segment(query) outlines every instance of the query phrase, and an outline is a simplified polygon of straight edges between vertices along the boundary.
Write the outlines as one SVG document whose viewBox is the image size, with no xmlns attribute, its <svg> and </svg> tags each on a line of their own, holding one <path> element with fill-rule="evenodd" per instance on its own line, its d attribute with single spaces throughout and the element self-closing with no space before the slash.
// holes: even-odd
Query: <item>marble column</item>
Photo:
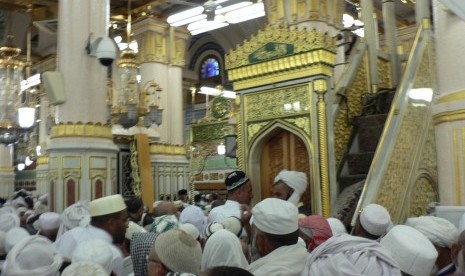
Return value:
<svg viewBox="0 0 465 276">
<path fill-rule="evenodd" d="M 6 146 L 0 143 L 0 198 L 6 199 L 12 196 L 14 192 L 14 186 L 15 174 L 13 164 L 13 146 L 11 145 Z"/>
<path fill-rule="evenodd" d="M 442 205 L 461 205 L 465 204 L 465 173 L 464 169 L 465 159 L 465 111 L 463 107 L 465 104 L 465 82 L 464 73 L 465 55 L 462 54 L 465 47 L 465 36 L 461 35 L 465 27 L 465 22 L 463 21 L 453 13 L 444 9 L 442 5 L 437 1 L 433 1 L 434 22 L 437 72 L 437 87 L 438 87 L 436 104 L 433 108 L 433 112 L 436 134 L 436 139 L 439 189 L 440 201 Z"/>
<path fill-rule="evenodd" d="M 59 0 L 59 18 L 57 60 L 57 68 L 63 75 L 66 102 L 56 107 L 55 116 L 55 124 L 52 128 L 48 150 L 49 158 L 49 178 L 51 202 L 51 208 L 59 212 L 69 205 L 79 200 L 92 200 L 99 197 L 116 193 L 116 156 L 118 149 L 113 143 L 111 129 L 106 123 L 106 85 L 108 68 L 101 65 L 98 59 L 87 55 L 85 48 L 90 35 L 95 38 L 107 34 L 107 27 L 109 23 L 109 0 Z"/>
</svg>

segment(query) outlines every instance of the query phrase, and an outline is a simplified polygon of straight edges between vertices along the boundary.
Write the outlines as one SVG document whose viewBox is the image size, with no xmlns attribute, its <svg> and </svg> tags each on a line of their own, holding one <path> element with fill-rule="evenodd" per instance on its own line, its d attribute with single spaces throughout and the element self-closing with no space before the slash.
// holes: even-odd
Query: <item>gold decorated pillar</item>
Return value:
<svg viewBox="0 0 465 276">
<path fill-rule="evenodd" d="M 152 80 L 158 83 L 163 90 L 160 96 L 159 103 L 164 110 L 163 115 L 163 122 L 159 127 L 151 126 L 157 130 L 160 142 L 172 144 L 184 144 L 183 127 L 184 123 L 182 115 L 183 111 L 182 70 L 185 64 L 185 56 L 187 44 L 189 37 L 187 32 L 170 27 L 166 22 L 153 18 L 146 18 L 134 24 L 134 33 L 139 45 L 139 59 L 141 63 L 140 70 L 142 84 Z"/>
<path fill-rule="evenodd" d="M 155 200 L 159 199 L 161 195 L 173 197 L 179 189 L 188 188 L 188 163 L 186 158 L 185 151 L 179 151 L 184 143 L 183 93 L 182 82 L 182 73 L 185 62 L 185 54 L 190 36 L 187 31 L 177 28 L 170 27 L 165 21 L 149 17 L 140 20 L 133 24 L 134 36 L 138 42 L 141 80 L 142 84 L 152 80 L 159 84 L 162 90 L 157 103 L 163 108 L 163 120 L 160 126 L 152 125 L 156 137 L 149 137 L 151 146 L 150 157 L 153 180 Z"/>
<path fill-rule="evenodd" d="M 14 182 L 15 176 L 13 164 L 13 146 L 11 145 L 5 146 L 7 145 L 0 144 L 0 198 L 8 198 L 12 196 L 14 191 Z"/>
<path fill-rule="evenodd" d="M 325 217 L 331 217 L 330 198 L 330 189 L 329 166 L 328 138 L 327 123 L 327 116 L 325 96 L 328 90 L 327 83 L 325 79 L 318 79 L 314 81 L 314 90 L 317 95 L 317 115 L 318 135 L 319 157 L 319 167 L 322 211 L 322 215 Z"/>
<path fill-rule="evenodd" d="M 57 58 L 57 70 L 63 74 L 64 91 L 53 91 L 57 93 L 63 93 L 66 99 L 65 103 L 55 106 L 55 124 L 52 128 L 48 148 L 49 162 L 49 197 L 52 210 L 60 211 L 78 200 L 89 200 L 116 193 L 116 156 L 118 149 L 113 143 L 113 138 L 110 126 L 106 124 L 107 119 L 106 104 L 106 88 L 108 67 L 102 66 L 97 58 L 88 55 L 85 48 L 90 34 L 94 38 L 107 35 L 107 27 L 109 23 L 109 0 L 59 0 L 59 18 Z"/>
</svg>

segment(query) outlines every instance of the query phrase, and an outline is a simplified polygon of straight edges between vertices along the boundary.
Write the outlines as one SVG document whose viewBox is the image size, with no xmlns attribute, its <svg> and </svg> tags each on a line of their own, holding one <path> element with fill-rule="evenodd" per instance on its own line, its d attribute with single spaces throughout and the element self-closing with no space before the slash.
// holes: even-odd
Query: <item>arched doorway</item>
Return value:
<svg viewBox="0 0 465 276">
<path fill-rule="evenodd" d="M 273 184 L 275 176 L 283 169 L 299 171 L 306 173 L 308 181 L 307 189 L 300 200 L 304 203 L 304 208 L 309 211 L 312 211 L 312 200 L 311 195 L 312 179 L 310 174 L 311 170 L 310 154 L 306 144 L 302 138 L 285 128 L 277 127 L 266 132 L 255 142 L 250 155 L 250 163 L 253 176 L 254 194 L 262 199 L 273 196 Z M 255 190 L 257 185 L 260 185 L 259 192 Z M 255 201 L 259 199 L 254 197 Z"/>
</svg>

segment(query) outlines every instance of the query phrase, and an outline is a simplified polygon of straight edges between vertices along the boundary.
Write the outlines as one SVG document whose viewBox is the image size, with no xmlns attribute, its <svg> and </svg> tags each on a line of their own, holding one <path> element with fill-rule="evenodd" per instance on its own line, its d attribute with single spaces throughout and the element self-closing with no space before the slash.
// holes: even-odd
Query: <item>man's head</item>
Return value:
<svg viewBox="0 0 465 276">
<path fill-rule="evenodd" d="M 289 201 L 295 204 L 299 203 L 300 198 L 305 191 L 307 187 L 307 178 L 304 172 L 282 170 L 274 179 L 273 193 L 275 198 Z"/>
<path fill-rule="evenodd" d="M 308 248 L 308 252 L 312 252 L 315 248 L 333 236 L 331 228 L 327 219 L 319 215 L 312 215 L 299 219 L 298 223 L 299 227 L 299 235 L 305 242 Z"/>
<path fill-rule="evenodd" d="M 165 215 L 178 215 L 178 210 L 176 206 L 173 202 L 167 201 L 162 201 L 158 203 L 154 209 L 154 215 L 155 217 L 159 217 Z"/>
<path fill-rule="evenodd" d="M 252 209 L 253 221 L 253 246 L 255 246 L 261 257 L 265 256 L 274 250 L 282 246 L 292 245 L 297 243 L 298 237 L 298 211 L 294 204 L 289 202 L 274 198 L 267 198 L 259 203 Z"/>
<path fill-rule="evenodd" d="M 53 242 L 55 241 L 60 225 L 61 221 L 60 218 L 60 214 L 53 212 L 46 212 L 42 214 L 41 214 L 38 220 L 39 226 L 39 234 L 45 237 L 46 237 Z"/>
<path fill-rule="evenodd" d="M 251 182 L 244 172 L 240 171 L 234 171 L 226 177 L 225 182 L 226 188 L 228 192 L 228 199 L 236 201 L 242 204 L 250 204 L 253 197 L 252 190 L 252 186 Z"/>
<path fill-rule="evenodd" d="M 139 197 L 133 197 L 131 198 L 130 198 L 125 201 L 129 215 L 137 222 L 141 220 L 143 212 L 144 212 L 144 207 L 142 199 Z"/>
<path fill-rule="evenodd" d="M 402 272 L 412 275 L 430 275 L 431 272 L 438 254 L 431 242 L 419 231 L 409 226 L 403 225 L 396 225 L 381 239 L 380 244 L 390 252 L 392 257 L 397 261 Z"/>
<path fill-rule="evenodd" d="M 188 203 L 189 200 L 188 195 L 188 191 L 186 189 L 182 189 L 178 191 L 178 197 L 177 199 L 182 201 L 186 203 Z"/>
<path fill-rule="evenodd" d="M 90 202 L 90 206 L 91 224 L 96 227 L 103 229 L 111 235 L 114 243 L 122 243 L 125 237 L 125 233 L 128 225 L 128 215 L 124 201 L 121 195 L 118 194 L 100 198 Z"/>
<path fill-rule="evenodd" d="M 148 257 L 148 263 L 147 268 L 149 276 L 153 276 L 164 275 L 168 272 L 183 272 L 197 274 L 200 270 L 202 254 L 202 250 L 198 242 L 188 234 L 180 230 L 171 230 L 161 234 L 157 237 Z"/>
<path fill-rule="evenodd" d="M 370 204 L 363 208 L 357 220 L 354 231 L 356 236 L 359 236 L 374 240 L 378 239 L 381 236 L 387 232 L 387 230 L 391 223 L 390 215 L 388 211 L 382 206 L 377 204 Z"/>
<path fill-rule="evenodd" d="M 457 243 L 454 244 L 451 249 L 451 257 L 456 267 L 458 272 L 465 272 L 465 231 L 462 231 L 460 235 L 459 236 Z"/>
<path fill-rule="evenodd" d="M 437 268 L 439 270 L 452 263 L 451 254 L 451 249 L 453 245 L 457 242 L 458 236 L 458 229 L 452 223 L 445 219 L 439 217 L 429 216 L 421 216 L 421 217 L 408 218 L 405 224 L 414 228 L 420 232 L 428 238 L 433 244 L 438 252 L 438 256 L 436 262 Z"/>
</svg>

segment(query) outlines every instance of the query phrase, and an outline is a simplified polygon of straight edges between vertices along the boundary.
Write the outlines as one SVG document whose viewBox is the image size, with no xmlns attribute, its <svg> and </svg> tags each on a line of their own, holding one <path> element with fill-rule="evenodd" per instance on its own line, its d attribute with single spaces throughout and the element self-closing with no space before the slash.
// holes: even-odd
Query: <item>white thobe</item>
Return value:
<svg viewBox="0 0 465 276">
<path fill-rule="evenodd" d="M 284 275 L 289 276 L 294 276 L 292 275 L 300 276 L 304 268 L 305 262 L 309 254 L 306 249 L 299 244 L 296 244 L 288 246 L 282 246 L 276 249 L 265 256 L 261 258 L 250 264 L 246 269 L 256 276 L 274 276 L 272 275 L 280 276 Z"/>
<path fill-rule="evenodd" d="M 89 225 L 85 227 L 76 227 L 71 230 L 66 232 L 56 240 L 54 244 L 57 249 L 62 256 L 71 260 L 74 251 L 77 246 L 84 241 L 92 239 L 99 239 L 109 244 L 112 251 L 113 257 L 112 263 L 113 271 L 117 276 L 123 276 L 123 256 L 121 250 L 119 249 L 112 243 L 113 241 L 112 237 L 105 231 L 99 228 Z"/>
<path fill-rule="evenodd" d="M 229 217 L 234 216 L 240 218 L 241 218 L 240 203 L 236 201 L 231 200 L 227 200 L 224 205 L 219 206 L 212 209 L 209 214 L 208 218 L 208 222 L 210 223 L 221 222 L 225 219 Z"/>
</svg>

